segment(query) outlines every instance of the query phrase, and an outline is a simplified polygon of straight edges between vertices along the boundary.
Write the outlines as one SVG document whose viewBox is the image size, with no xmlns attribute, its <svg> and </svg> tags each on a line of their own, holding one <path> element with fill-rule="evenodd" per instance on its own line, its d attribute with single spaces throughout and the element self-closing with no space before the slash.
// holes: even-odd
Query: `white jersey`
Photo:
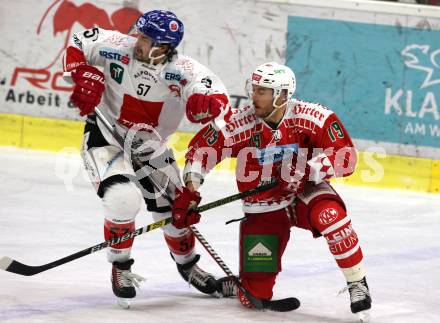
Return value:
<svg viewBox="0 0 440 323">
<path fill-rule="evenodd" d="M 128 129 L 138 129 L 140 124 L 146 124 L 150 131 L 146 129 L 137 133 L 135 139 L 139 144 L 152 137 L 156 142 L 158 135 L 163 143 L 176 131 L 185 113 L 186 102 L 192 93 L 218 93 L 228 95 L 225 87 L 221 81 L 214 73 L 204 66 L 191 58 L 181 55 L 175 55 L 171 62 L 158 65 L 152 65 L 135 60 L 133 55 L 136 38 L 116 31 L 111 31 L 98 28 L 94 28 L 73 35 L 70 46 L 77 48 L 84 54 L 87 64 L 101 68 L 105 76 L 105 91 L 98 107 L 124 138 L 127 134 Z M 70 72 L 78 66 L 78 58 L 67 50 L 64 59 L 64 72 Z M 114 143 L 113 139 L 98 121 L 100 128 L 109 143 Z M 151 128 L 155 130 L 152 136 Z M 219 119 L 224 118 L 222 113 Z"/>
</svg>

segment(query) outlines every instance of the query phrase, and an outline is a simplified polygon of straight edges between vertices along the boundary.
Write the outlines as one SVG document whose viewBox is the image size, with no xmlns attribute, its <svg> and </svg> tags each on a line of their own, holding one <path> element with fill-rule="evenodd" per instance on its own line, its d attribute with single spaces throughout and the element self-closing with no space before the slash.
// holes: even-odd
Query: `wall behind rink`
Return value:
<svg viewBox="0 0 440 323">
<path fill-rule="evenodd" d="M 262 2 L 225 0 L 207 3 L 201 0 L 172 1 L 168 0 L 135 0 L 131 1 L 115 0 L 92 1 L 88 0 L 19 0 L 11 2 L 1 2 L 2 21 L 0 22 L 3 33 L 0 45 L 1 64 L 0 75 L 0 112 L 15 113 L 39 116 L 73 119 L 78 119 L 76 111 L 68 107 L 68 94 L 71 90 L 70 85 L 65 83 L 61 76 L 61 59 L 60 55 L 72 33 L 95 26 L 127 32 L 129 27 L 142 12 L 159 8 L 172 10 L 181 18 L 185 25 L 185 35 L 179 49 L 182 53 L 191 56 L 209 67 L 222 78 L 227 85 L 235 105 L 245 97 L 244 86 L 245 80 L 256 65 L 269 60 L 284 61 L 286 21 L 279 18 L 282 12 L 281 6 Z"/>
<path fill-rule="evenodd" d="M 71 87 L 61 79 L 61 54 L 71 33 L 95 26 L 127 32 L 128 28 L 141 12 L 159 8 L 173 10 L 185 23 L 185 36 L 179 50 L 208 66 L 223 79 L 231 94 L 233 106 L 245 98 L 244 83 L 254 68 L 264 62 L 272 60 L 288 64 L 296 71 L 298 83 L 297 96 L 305 100 L 318 101 L 335 110 L 346 125 L 360 150 L 378 150 L 388 154 L 405 155 L 407 159 L 396 157 L 379 159 L 385 174 L 385 179 L 377 182 L 377 186 L 415 188 L 430 191 L 440 191 L 440 174 L 438 162 L 430 159 L 440 159 L 438 105 L 440 98 L 440 85 L 436 81 L 440 76 L 440 49 L 438 33 L 440 22 L 440 9 L 427 6 L 423 7 L 373 1 L 323 0 L 275 0 L 271 1 L 227 0 L 211 2 L 200 0 L 171 1 L 167 0 L 99 0 L 17 0 L 0 3 L 0 26 L 2 33 L 0 48 L 0 144 L 56 150 L 65 145 L 79 145 L 80 139 L 81 123 L 64 120 L 80 120 L 76 110 L 69 106 L 68 99 Z M 423 167 L 422 180 L 414 178 L 413 167 Z M 369 170 L 370 164 L 361 158 L 360 170 Z M 180 129 L 187 131 L 197 130 L 184 122 Z M 360 171 L 350 182 L 363 182 Z M 34 118 L 38 117 L 63 119 L 59 121 Z"/>
<path fill-rule="evenodd" d="M 366 15 L 361 18 L 362 22 L 351 21 L 346 14 L 335 19 L 312 17 L 289 16 L 288 21 L 287 54 L 287 62 L 296 72 L 299 79 L 298 86 L 298 93 L 312 100 L 323 102 L 331 107 L 345 119 L 345 124 L 354 138 L 365 140 L 360 146 L 364 147 L 379 142 L 395 143 L 397 153 L 419 156 L 427 156 L 439 159 L 440 137 L 440 18 L 429 20 L 402 15 Z M 415 147 L 410 151 L 409 146 Z"/>
</svg>

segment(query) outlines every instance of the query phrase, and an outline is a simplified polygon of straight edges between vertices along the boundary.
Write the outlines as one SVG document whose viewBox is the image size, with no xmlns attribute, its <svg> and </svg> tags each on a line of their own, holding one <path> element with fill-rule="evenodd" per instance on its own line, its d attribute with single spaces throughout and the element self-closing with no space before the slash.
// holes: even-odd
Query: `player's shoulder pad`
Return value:
<svg viewBox="0 0 440 323">
<path fill-rule="evenodd" d="M 99 47 L 99 55 L 107 59 L 115 60 L 119 61 L 124 64 L 129 64 L 130 60 L 133 59 L 133 48 L 137 38 L 121 33 L 117 31 L 105 30 L 99 29 L 104 32 L 101 43 Z"/>
<path fill-rule="evenodd" d="M 161 72 L 161 76 L 165 81 L 173 83 L 179 83 L 182 85 L 184 85 L 193 79 L 198 69 L 198 65 L 200 65 L 198 62 L 191 58 L 183 55 L 177 55 L 173 60 L 165 65 Z"/>
<path fill-rule="evenodd" d="M 243 105 L 238 108 L 231 109 L 232 113 L 228 120 L 226 124 L 221 130 L 225 138 L 235 138 L 234 142 L 245 140 L 250 136 L 251 131 L 260 120 L 258 118 L 255 114 L 255 109 L 249 100 Z"/>
<path fill-rule="evenodd" d="M 74 44 L 81 49 L 83 42 L 90 44 L 97 43 L 101 44 L 105 44 L 110 47 L 130 47 L 136 42 L 136 38 L 119 32 L 114 30 L 109 30 L 101 28 L 96 27 L 87 29 L 76 33 L 72 36 Z"/>
<path fill-rule="evenodd" d="M 324 126 L 325 122 L 334 112 L 328 108 L 323 105 L 316 103 L 312 103 L 304 101 L 298 100 L 293 100 L 289 102 L 289 113 L 288 118 L 295 120 L 306 120 L 311 123 L 321 128 Z M 295 122 L 295 124 L 301 124 L 301 122 Z"/>
<path fill-rule="evenodd" d="M 118 47 L 122 48 L 127 47 L 131 48 L 136 42 L 137 38 L 120 32 L 115 30 L 108 30 L 100 29 L 100 30 L 103 34 L 103 41 L 116 47 Z"/>
</svg>

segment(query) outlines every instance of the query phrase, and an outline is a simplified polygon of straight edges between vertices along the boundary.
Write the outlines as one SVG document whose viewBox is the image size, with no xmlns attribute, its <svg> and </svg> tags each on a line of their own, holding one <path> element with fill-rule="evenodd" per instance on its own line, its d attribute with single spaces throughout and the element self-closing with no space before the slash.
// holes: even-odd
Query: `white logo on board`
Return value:
<svg viewBox="0 0 440 323">
<path fill-rule="evenodd" d="M 420 88 L 421 89 L 438 84 L 440 83 L 440 58 L 437 57 L 440 53 L 440 48 L 435 50 L 431 50 L 429 45 L 412 44 L 405 47 L 401 52 L 401 55 L 405 58 L 404 62 L 407 67 L 413 69 L 419 70 L 425 72 L 426 76 Z"/>
</svg>

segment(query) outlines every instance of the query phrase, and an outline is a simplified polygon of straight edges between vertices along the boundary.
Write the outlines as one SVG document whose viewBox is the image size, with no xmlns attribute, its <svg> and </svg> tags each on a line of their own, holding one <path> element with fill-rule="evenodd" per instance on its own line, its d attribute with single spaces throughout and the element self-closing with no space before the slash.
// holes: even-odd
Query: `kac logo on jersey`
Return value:
<svg viewBox="0 0 440 323">
<path fill-rule="evenodd" d="M 124 64 L 129 64 L 130 60 L 128 54 L 119 52 L 113 49 L 105 48 L 99 51 L 100 56 L 101 56 L 107 59 L 113 60 L 117 60 Z"/>
<path fill-rule="evenodd" d="M 262 149 L 257 150 L 257 158 L 260 165 L 273 164 L 282 160 L 286 157 L 290 157 L 298 154 L 298 144 L 291 144 L 287 145 L 273 146 Z"/>
<path fill-rule="evenodd" d="M 336 209 L 330 208 L 325 208 L 318 216 L 318 217 L 320 224 L 325 225 L 327 225 L 333 222 L 334 221 L 338 218 L 338 213 Z"/>
</svg>

